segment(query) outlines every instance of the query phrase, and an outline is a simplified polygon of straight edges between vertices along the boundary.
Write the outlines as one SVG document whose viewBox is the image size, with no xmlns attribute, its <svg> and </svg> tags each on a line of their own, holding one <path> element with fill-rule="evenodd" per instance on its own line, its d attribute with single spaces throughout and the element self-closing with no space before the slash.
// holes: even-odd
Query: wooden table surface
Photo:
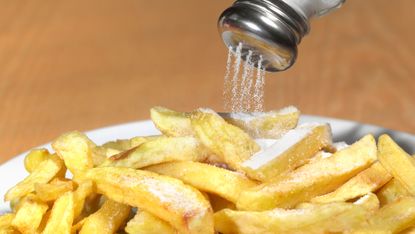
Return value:
<svg viewBox="0 0 415 234">
<path fill-rule="evenodd" d="M 26 150 L 54 139 L 61 133 L 71 130 L 88 130 L 104 126 L 149 118 L 149 107 L 160 105 L 183 111 L 203 106 L 223 110 L 222 92 L 223 80 L 227 52 L 217 32 L 216 21 L 220 13 L 233 2 L 221 0 L 204 1 L 184 0 L 167 1 L 163 0 L 88 0 L 54 0 L 33 1 L 13 0 L 0 3 L 0 163 Z M 265 100 L 267 110 L 295 104 L 303 113 L 349 119 L 383 126 L 388 128 L 415 133 L 415 21 L 414 14 L 415 0 L 348 0 L 344 7 L 335 13 L 314 21 L 309 35 L 304 38 L 299 48 L 299 57 L 295 66 L 286 72 L 267 75 Z"/>
</svg>

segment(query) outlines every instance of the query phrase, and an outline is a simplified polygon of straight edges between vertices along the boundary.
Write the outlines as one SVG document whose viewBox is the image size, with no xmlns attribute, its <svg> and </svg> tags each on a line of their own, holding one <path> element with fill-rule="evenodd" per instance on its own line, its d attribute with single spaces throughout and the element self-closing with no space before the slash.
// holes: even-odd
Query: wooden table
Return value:
<svg viewBox="0 0 415 234">
<path fill-rule="evenodd" d="M 0 163 L 19 153 L 55 138 L 61 133 L 71 130 L 88 130 L 108 125 L 149 118 L 149 108 L 157 104 L 184 111 L 203 106 L 221 110 L 223 105 L 222 91 L 226 52 L 216 29 L 216 20 L 221 12 L 232 1 L 156 0 L 111 0 L 70 1 L 56 0 L 30 1 L 15 0 L 1 2 L 0 14 Z M 303 113 L 349 119 L 383 126 L 388 128 L 415 133 L 415 46 L 414 17 L 415 1 L 411 0 L 349 0 L 341 10 L 313 22 L 311 33 L 304 39 L 299 48 L 299 57 L 295 66 L 286 72 L 268 75 L 266 82 L 266 109 L 273 109 L 292 104 L 300 108 Z"/>
</svg>

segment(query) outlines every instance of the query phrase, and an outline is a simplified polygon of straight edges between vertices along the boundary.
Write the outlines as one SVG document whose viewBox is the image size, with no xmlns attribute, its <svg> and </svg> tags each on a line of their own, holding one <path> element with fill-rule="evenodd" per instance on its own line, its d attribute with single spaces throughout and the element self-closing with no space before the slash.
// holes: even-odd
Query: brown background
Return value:
<svg viewBox="0 0 415 234">
<path fill-rule="evenodd" d="M 58 0 L 28 1 L 0 1 L 0 162 L 34 146 L 50 141 L 61 133 L 70 130 L 88 130 L 108 125 L 149 118 L 148 109 L 155 105 L 162 105 L 180 110 L 189 110 L 201 106 L 211 107 L 219 111 L 222 107 L 222 87 L 226 56 L 226 51 L 217 32 L 216 21 L 219 14 L 232 1 L 218 0 L 201 1 L 189 0 L 126 0 L 120 1 L 112 0 Z M 294 67 L 286 72 L 268 75 L 266 82 L 266 109 L 272 109 L 292 104 L 299 107 L 303 113 L 350 119 L 380 125 L 389 128 L 415 133 L 415 42 L 414 19 L 415 0 L 349 0 L 341 10 L 313 22 L 311 32 L 300 45 L 298 61 Z"/>
</svg>

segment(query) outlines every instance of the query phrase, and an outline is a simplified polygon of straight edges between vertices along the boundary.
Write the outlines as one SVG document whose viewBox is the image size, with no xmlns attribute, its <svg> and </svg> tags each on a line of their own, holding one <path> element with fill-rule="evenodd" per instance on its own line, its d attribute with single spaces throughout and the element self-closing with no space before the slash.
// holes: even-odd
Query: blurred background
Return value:
<svg viewBox="0 0 415 234">
<path fill-rule="evenodd" d="M 32 1 L 0 1 L 0 162 L 37 145 L 45 143 L 57 137 L 60 133 L 71 130 L 84 131 L 104 126 L 149 118 L 149 107 L 160 105 L 186 112 L 198 107 L 211 107 L 218 111 L 223 109 L 222 91 L 227 51 L 217 31 L 216 22 L 219 14 L 233 2 L 226 0 L 197 1 L 193 0 L 125 0 L 121 1 L 109 0 L 54 0 Z M 379 125 L 392 129 L 415 133 L 415 48 L 414 16 L 415 0 L 348 0 L 342 9 L 312 22 L 310 34 L 304 38 L 299 47 L 299 58 L 289 71 L 267 75 L 265 95 L 265 107 L 269 110 L 295 104 L 303 113 L 347 119 Z"/>
</svg>

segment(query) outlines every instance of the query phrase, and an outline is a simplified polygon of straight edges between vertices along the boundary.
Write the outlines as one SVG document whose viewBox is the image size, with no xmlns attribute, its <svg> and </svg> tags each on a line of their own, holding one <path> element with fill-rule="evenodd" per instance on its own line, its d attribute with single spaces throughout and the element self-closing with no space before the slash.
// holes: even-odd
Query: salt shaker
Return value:
<svg viewBox="0 0 415 234">
<path fill-rule="evenodd" d="M 341 6 L 345 0 L 237 0 L 228 8 L 222 13 L 218 21 L 218 27 L 222 38 L 227 47 L 231 48 L 235 48 L 242 42 L 242 57 L 244 60 L 249 51 L 252 51 L 251 61 L 255 64 L 262 56 L 262 69 L 271 72 L 282 71 L 287 69 L 294 64 L 297 56 L 297 46 L 301 40 L 310 30 L 310 20 L 315 17 L 324 15 Z"/>
</svg>

